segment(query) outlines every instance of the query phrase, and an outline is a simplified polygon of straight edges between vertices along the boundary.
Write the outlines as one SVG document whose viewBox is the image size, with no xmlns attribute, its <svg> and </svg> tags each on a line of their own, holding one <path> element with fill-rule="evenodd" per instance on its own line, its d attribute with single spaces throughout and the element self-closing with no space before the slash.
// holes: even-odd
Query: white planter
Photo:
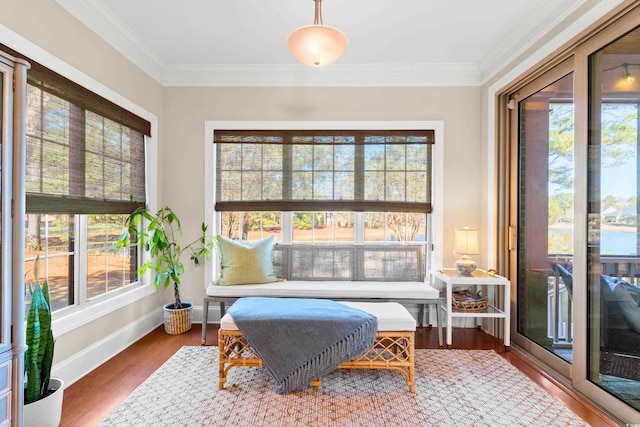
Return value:
<svg viewBox="0 0 640 427">
<path fill-rule="evenodd" d="M 61 421 L 64 386 L 64 382 L 60 379 L 56 378 L 51 378 L 49 384 L 49 389 L 55 389 L 55 392 L 44 398 L 30 404 L 24 405 L 23 413 L 24 427 L 58 427 Z"/>
</svg>

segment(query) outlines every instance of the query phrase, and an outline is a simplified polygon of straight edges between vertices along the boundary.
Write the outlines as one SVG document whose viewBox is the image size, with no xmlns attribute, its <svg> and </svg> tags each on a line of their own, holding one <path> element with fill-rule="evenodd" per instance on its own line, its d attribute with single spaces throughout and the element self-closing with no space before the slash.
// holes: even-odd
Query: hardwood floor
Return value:
<svg viewBox="0 0 640 427">
<path fill-rule="evenodd" d="M 195 346 L 200 345 L 201 326 L 194 324 L 192 330 L 182 335 L 167 335 L 161 326 L 66 389 L 65 391 L 61 426 L 76 426 L 81 427 L 94 426 L 102 419 L 130 393 L 183 345 Z M 479 330 L 471 328 L 455 328 L 453 332 L 453 348 L 464 349 L 493 349 L 546 390 L 557 399 L 592 426 L 614 426 L 618 424 L 573 392 L 542 372 L 516 350 L 505 352 L 501 341 Z M 436 329 L 419 328 L 416 334 L 416 348 L 438 348 Z M 207 327 L 207 345 L 217 345 L 217 325 L 212 324 Z"/>
</svg>

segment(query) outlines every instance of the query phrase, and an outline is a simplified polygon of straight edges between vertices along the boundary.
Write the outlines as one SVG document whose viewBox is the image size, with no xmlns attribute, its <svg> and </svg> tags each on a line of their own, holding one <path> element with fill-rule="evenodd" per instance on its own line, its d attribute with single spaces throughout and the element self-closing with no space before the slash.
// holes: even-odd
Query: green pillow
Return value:
<svg viewBox="0 0 640 427">
<path fill-rule="evenodd" d="M 219 235 L 216 237 L 220 260 L 220 264 L 221 270 L 219 279 L 216 281 L 216 285 L 230 285 L 253 284 L 268 283 L 280 280 L 275 276 L 272 259 L 272 252 L 275 241 L 275 237 L 271 236 L 265 239 L 246 245 Z"/>
</svg>

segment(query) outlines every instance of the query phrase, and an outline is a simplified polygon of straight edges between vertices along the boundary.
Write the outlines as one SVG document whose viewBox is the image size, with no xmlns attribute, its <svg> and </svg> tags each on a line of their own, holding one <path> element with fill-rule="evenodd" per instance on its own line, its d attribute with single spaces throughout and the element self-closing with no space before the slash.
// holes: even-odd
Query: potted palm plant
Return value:
<svg viewBox="0 0 640 427">
<path fill-rule="evenodd" d="M 150 259 L 141 265 L 135 273 L 143 275 L 150 270 L 154 275 L 154 283 L 157 288 L 162 284 L 165 289 L 173 285 L 175 301 L 163 306 L 163 319 L 165 331 L 169 334 L 179 334 L 191 330 L 192 316 L 192 303 L 182 301 L 180 295 L 180 277 L 184 272 L 183 257 L 188 254 L 195 267 L 199 266 L 203 258 L 210 259 L 213 247 L 213 241 L 207 237 L 207 225 L 202 223 L 200 236 L 195 240 L 185 245 L 181 245 L 177 239 L 182 233 L 180 220 L 171 208 L 163 207 L 155 213 L 149 212 L 145 206 L 137 209 L 128 216 L 125 222 L 125 229 L 118 241 L 118 248 L 128 247 L 132 241 L 150 251 Z"/>
<path fill-rule="evenodd" d="M 27 316 L 26 333 L 25 372 L 26 382 L 25 391 L 24 426 L 59 426 L 61 419 L 64 385 L 61 379 L 50 377 L 55 343 L 51 327 L 52 318 L 48 283 L 46 279 L 41 286 L 38 280 L 38 266 L 39 258 L 35 258 L 34 269 L 35 285 L 28 284 L 31 300 Z"/>
</svg>

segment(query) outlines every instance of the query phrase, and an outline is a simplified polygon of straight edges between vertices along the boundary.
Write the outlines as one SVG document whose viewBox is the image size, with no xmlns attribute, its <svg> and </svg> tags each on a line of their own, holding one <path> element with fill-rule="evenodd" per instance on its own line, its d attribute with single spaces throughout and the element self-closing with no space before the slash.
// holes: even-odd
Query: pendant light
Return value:
<svg viewBox="0 0 640 427">
<path fill-rule="evenodd" d="M 287 38 L 286 42 L 290 51 L 295 58 L 304 64 L 317 67 L 325 66 L 334 62 L 341 57 L 348 45 L 348 40 L 345 34 L 337 28 L 323 25 L 322 14 L 322 0 L 314 0 L 315 6 L 315 16 L 313 25 L 302 26 L 291 32 Z"/>
</svg>

